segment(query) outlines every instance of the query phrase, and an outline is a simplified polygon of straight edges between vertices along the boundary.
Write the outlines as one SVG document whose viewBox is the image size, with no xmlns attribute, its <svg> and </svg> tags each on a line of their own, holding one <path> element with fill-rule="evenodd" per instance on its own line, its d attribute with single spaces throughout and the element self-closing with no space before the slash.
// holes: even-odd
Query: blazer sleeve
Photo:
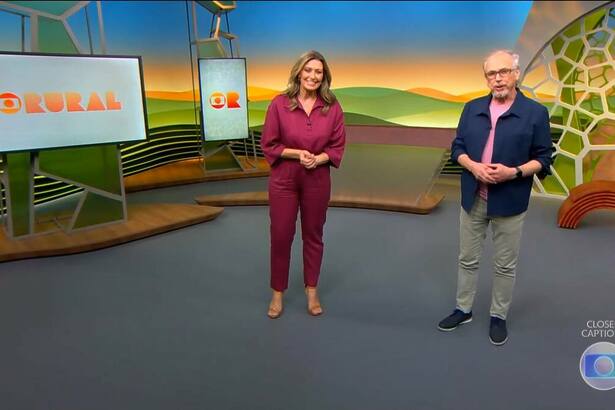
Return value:
<svg viewBox="0 0 615 410">
<path fill-rule="evenodd" d="M 537 121 L 534 125 L 533 136 L 530 152 L 530 158 L 536 160 L 541 163 L 542 169 L 537 174 L 538 178 L 542 179 L 551 174 L 550 168 L 552 163 L 553 146 L 550 131 L 549 115 L 546 107 L 541 106 Z"/>
<path fill-rule="evenodd" d="M 328 143 L 323 150 L 329 157 L 330 164 L 337 168 L 339 167 L 343 156 L 345 145 L 346 136 L 344 122 L 343 112 L 339 103 L 337 100 L 335 104 L 332 108 L 332 112 L 335 116 L 334 121 L 333 131 Z"/>
<path fill-rule="evenodd" d="M 452 143 L 451 150 L 451 160 L 456 163 L 458 163 L 458 157 L 463 154 L 467 154 L 464 134 L 466 129 L 466 125 L 468 113 L 468 105 L 466 104 L 463 109 L 458 125 L 456 132 L 456 136 Z"/>
<path fill-rule="evenodd" d="M 273 166 L 280 160 L 283 150 L 287 147 L 281 142 L 280 121 L 278 110 L 278 104 L 275 98 L 270 104 L 267 111 L 262 133 L 261 138 L 261 147 L 266 160 L 270 166 Z"/>
</svg>

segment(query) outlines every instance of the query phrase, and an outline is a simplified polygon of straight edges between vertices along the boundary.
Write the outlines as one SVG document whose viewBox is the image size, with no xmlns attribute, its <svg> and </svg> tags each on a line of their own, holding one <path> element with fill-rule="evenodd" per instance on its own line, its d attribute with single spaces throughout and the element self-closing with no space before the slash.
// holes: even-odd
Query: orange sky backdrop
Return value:
<svg viewBox="0 0 615 410">
<path fill-rule="evenodd" d="M 454 64 L 424 61 L 420 63 L 411 61 L 402 63 L 388 64 L 384 62 L 375 62 L 351 60 L 331 60 L 330 64 L 333 75 L 333 88 L 360 86 L 383 87 L 404 90 L 415 88 L 431 88 L 450 94 L 457 95 L 486 90 L 484 79 L 481 73 L 480 57 L 477 61 L 464 61 L 455 60 Z M 189 65 L 168 63 L 144 65 L 144 73 L 146 89 L 152 91 L 183 91 L 192 88 L 191 71 Z M 285 88 L 292 62 L 274 63 L 254 62 L 248 61 L 248 85 L 256 87 L 262 87 L 275 90 L 281 90 Z"/>
<path fill-rule="evenodd" d="M 398 89 L 406 89 L 424 87 L 436 89 L 447 93 L 456 95 L 486 89 L 484 78 L 482 75 L 480 59 L 471 61 L 460 61 L 456 59 L 450 62 L 410 61 L 390 63 L 382 61 L 340 60 L 333 59 L 329 62 L 333 76 L 333 88 L 360 86 L 383 87 Z M 253 86 L 257 86 L 275 89 L 285 88 L 292 63 L 276 64 L 256 62 L 252 64 L 248 63 L 248 83 Z"/>
<path fill-rule="evenodd" d="M 178 91 L 184 91 L 192 88 L 191 69 L 188 63 L 182 64 L 153 62 L 149 63 L 146 61 L 143 66 L 144 80 L 146 90 L 165 91 L 177 92 Z M 196 80 L 195 85 L 199 81 Z"/>
</svg>

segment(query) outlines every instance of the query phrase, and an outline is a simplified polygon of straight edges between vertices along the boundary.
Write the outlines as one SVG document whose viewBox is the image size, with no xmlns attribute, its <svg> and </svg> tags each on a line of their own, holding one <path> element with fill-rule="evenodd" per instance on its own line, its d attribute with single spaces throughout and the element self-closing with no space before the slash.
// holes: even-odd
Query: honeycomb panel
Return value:
<svg viewBox="0 0 615 410">
<path fill-rule="evenodd" d="M 560 31 L 530 63 L 520 82 L 520 88 L 550 108 L 549 112 L 553 139 L 556 143 L 556 156 L 552 169 L 553 174 L 542 181 L 537 180 L 533 191 L 539 195 L 567 196 L 570 189 L 598 175 L 602 178 L 615 173 L 607 171 L 614 165 L 615 151 L 615 5 L 610 3 L 578 19 Z"/>
</svg>

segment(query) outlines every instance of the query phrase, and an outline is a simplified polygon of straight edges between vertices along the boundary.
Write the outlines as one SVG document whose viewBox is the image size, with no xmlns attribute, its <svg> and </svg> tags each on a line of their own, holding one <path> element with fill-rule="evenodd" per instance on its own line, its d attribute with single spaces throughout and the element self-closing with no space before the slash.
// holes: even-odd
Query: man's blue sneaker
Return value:
<svg viewBox="0 0 615 410">
<path fill-rule="evenodd" d="M 491 316 L 490 325 L 489 336 L 491 343 L 495 345 L 502 345 L 507 342 L 508 337 L 506 324 L 506 320 L 496 317 Z"/>
<path fill-rule="evenodd" d="M 472 312 L 466 313 L 456 308 L 453 313 L 445 318 L 441 321 L 440 321 L 438 325 L 438 329 L 442 331 L 451 331 L 457 328 L 459 325 L 471 322 L 472 320 Z"/>
</svg>

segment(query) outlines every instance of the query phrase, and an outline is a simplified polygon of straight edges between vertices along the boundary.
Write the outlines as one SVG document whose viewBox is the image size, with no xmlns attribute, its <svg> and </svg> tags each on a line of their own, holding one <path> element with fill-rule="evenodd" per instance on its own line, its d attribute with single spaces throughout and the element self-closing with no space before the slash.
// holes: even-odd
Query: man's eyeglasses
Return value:
<svg viewBox="0 0 615 410">
<path fill-rule="evenodd" d="M 515 68 L 502 68 L 502 69 L 495 71 L 491 71 L 485 72 L 485 75 L 487 79 L 495 79 L 499 73 L 500 77 L 505 77 L 509 75 L 514 71 L 517 69 Z"/>
</svg>

